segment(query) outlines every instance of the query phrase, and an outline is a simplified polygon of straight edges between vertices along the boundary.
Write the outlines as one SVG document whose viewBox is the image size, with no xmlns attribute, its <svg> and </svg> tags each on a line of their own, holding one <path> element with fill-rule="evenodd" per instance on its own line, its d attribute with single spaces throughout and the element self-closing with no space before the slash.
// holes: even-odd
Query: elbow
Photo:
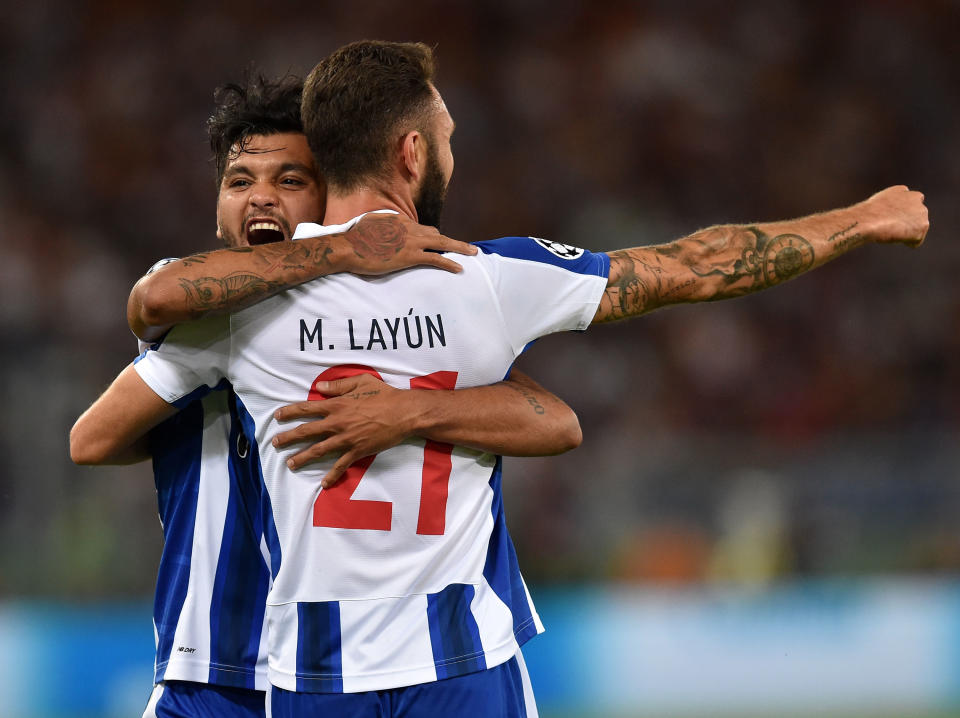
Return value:
<svg viewBox="0 0 960 718">
<path fill-rule="evenodd" d="M 108 437 L 98 437 L 87 429 L 86 424 L 81 417 L 70 431 L 70 458 L 76 465 L 100 465 L 106 463 L 114 453 L 116 447 L 111 447 Z"/>
<path fill-rule="evenodd" d="M 171 323 L 168 303 L 163 291 L 151 281 L 153 277 L 147 277 L 138 282 L 128 299 L 127 315 L 128 323 L 134 334 L 145 341 L 152 341 L 160 338 Z"/>
<path fill-rule="evenodd" d="M 577 448 L 581 445 L 583 438 L 582 430 L 578 418 L 574 414 L 572 421 L 568 427 L 565 437 L 567 440 L 567 447 L 564 451 L 572 450 Z"/>
<path fill-rule="evenodd" d="M 582 430 L 578 418 L 574 412 L 570 410 L 570 416 L 558 427 L 554 436 L 555 444 L 553 454 L 555 455 L 564 453 L 577 448 L 581 445 L 583 438 Z"/>
</svg>

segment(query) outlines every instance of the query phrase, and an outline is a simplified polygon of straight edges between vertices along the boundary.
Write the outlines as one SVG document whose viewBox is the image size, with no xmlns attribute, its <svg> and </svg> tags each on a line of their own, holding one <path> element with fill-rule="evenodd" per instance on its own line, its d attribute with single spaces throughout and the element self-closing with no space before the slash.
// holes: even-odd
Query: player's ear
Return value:
<svg viewBox="0 0 960 718">
<path fill-rule="evenodd" d="M 404 168 L 415 185 L 420 180 L 426 160 L 426 145 L 425 138 L 418 130 L 412 130 L 402 137 L 401 146 L 401 155 Z"/>
</svg>

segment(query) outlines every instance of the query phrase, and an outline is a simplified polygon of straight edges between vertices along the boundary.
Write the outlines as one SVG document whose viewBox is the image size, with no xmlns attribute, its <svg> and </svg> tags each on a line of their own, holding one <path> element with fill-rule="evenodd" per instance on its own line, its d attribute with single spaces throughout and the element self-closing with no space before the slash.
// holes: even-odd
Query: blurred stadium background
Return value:
<svg viewBox="0 0 960 718">
<path fill-rule="evenodd" d="M 337 45 L 364 37 L 427 41 L 438 49 L 440 88 L 457 123 L 455 170 L 444 230 L 464 240 L 528 233 L 598 250 L 667 241 L 713 223 L 779 219 L 852 203 L 889 184 L 905 183 L 927 194 L 933 226 L 924 249 L 867 247 L 794 283 L 735 302 L 667 310 L 643 319 L 540 342 L 518 363 L 577 409 L 586 435 L 583 447 L 561 458 L 508 461 L 507 509 L 524 572 L 549 630 L 526 651 L 545 718 L 593 716 L 907 716 L 960 714 L 960 400 L 960 289 L 955 275 L 960 264 L 960 65 L 955 36 L 960 7 L 955 0 L 826 2 L 507 0 L 414 2 L 193 4 L 49 0 L 1 7 L 0 256 L 0 452 L 0 713 L 10 718 L 138 716 L 149 692 L 152 639 L 149 610 L 161 540 L 149 468 L 81 469 L 69 463 L 66 437 L 72 422 L 134 354 L 123 311 L 128 288 L 153 261 L 213 246 L 215 187 L 203 131 L 214 88 L 255 62 L 270 73 L 303 73 Z"/>
</svg>

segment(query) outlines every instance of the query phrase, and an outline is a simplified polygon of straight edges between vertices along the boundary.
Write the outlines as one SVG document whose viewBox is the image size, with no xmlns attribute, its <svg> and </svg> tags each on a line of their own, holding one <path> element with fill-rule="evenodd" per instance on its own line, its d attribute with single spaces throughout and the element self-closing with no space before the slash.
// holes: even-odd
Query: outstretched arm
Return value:
<svg viewBox="0 0 960 718">
<path fill-rule="evenodd" d="M 197 254 L 168 264 L 140 279 L 129 296 L 127 312 L 128 324 L 136 336 L 146 341 L 158 340 L 172 325 L 217 313 L 230 313 L 252 305 L 279 292 L 315 278 L 339 272 L 378 275 L 417 265 L 427 265 L 453 272 L 460 271 L 460 266 L 438 252 L 477 253 L 471 245 L 440 235 L 434 228 L 424 227 L 397 215 L 373 214 L 364 218 L 347 232 L 299 240 L 224 249 Z"/>
<path fill-rule="evenodd" d="M 278 448 L 313 441 L 319 442 L 293 455 L 288 461 L 288 467 L 296 469 L 329 453 L 341 454 L 334 466 L 324 477 L 323 486 L 328 488 L 337 482 L 347 468 L 357 460 L 394 446 L 409 437 L 414 436 L 503 455 L 520 456 L 555 455 L 577 447 L 582 439 L 578 418 L 569 406 L 519 371 L 513 371 L 510 379 L 490 386 L 450 390 L 403 390 L 394 388 L 367 374 L 317 384 L 316 389 L 331 399 L 302 402 L 278 409 L 275 416 L 279 421 L 310 420 L 276 436 L 272 443 Z"/>
<path fill-rule="evenodd" d="M 129 464 L 150 458 L 146 434 L 153 427 L 176 412 L 174 407 L 161 399 L 140 377 L 131 364 L 125 368 L 106 391 L 77 420 L 70 433 L 70 456 L 75 463 L 89 465 L 114 464 Z"/>
<path fill-rule="evenodd" d="M 924 240 L 929 224 L 922 194 L 897 186 L 888 188 L 853 206 L 795 220 L 747 225 L 722 225 L 708 228 L 668 244 L 620 250 L 609 253 L 611 265 L 607 288 L 594 319 L 594 323 L 611 321 L 640 315 L 666 305 L 727 299 L 762 290 L 804 273 L 866 243 L 901 243 L 916 247 Z"/>
</svg>

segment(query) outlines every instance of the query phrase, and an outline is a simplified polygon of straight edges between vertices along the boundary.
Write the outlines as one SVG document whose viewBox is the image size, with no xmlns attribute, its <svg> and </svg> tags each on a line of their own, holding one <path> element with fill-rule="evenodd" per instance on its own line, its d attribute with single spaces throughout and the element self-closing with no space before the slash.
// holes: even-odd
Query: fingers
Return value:
<svg viewBox="0 0 960 718">
<path fill-rule="evenodd" d="M 322 421 L 306 422 L 290 430 L 275 435 L 271 443 L 276 448 L 282 448 L 294 443 L 300 443 L 311 440 L 315 441 L 325 439 L 332 435 L 331 427 Z"/>
<path fill-rule="evenodd" d="M 419 263 L 427 266 L 431 266 L 453 273 L 458 273 L 462 271 L 462 266 L 458 263 L 450 259 L 438 254 L 425 253 L 423 260 Z"/>
<path fill-rule="evenodd" d="M 293 471 L 301 468 L 307 464 L 320 460 L 329 454 L 341 451 L 345 448 L 342 442 L 333 437 L 329 439 L 319 442 L 297 453 L 290 456 L 286 461 L 286 466 Z"/>
<path fill-rule="evenodd" d="M 278 421 L 287 421 L 297 419 L 312 417 L 318 417 L 323 418 L 327 416 L 331 410 L 331 407 L 325 405 L 323 401 L 316 400 L 300 402 L 282 407 L 276 410 L 273 417 Z M 323 382 L 329 384 L 334 382 Z"/>
<path fill-rule="evenodd" d="M 329 381 L 317 381 L 314 385 L 314 389 L 325 397 L 329 398 L 346 394 L 355 391 L 369 381 L 380 381 L 368 374 L 362 374 Z"/>
<path fill-rule="evenodd" d="M 361 457 L 354 457 L 351 451 L 341 457 L 321 480 L 321 484 L 322 488 L 327 489 L 331 488 L 341 481 L 345 473 L 350 466 Z"/>
<path fill-rule="evenodd" d="M 439 251 L 450 252 L 466 255 L 475 255 L 478 251 L 477 247 L 468 243 L 450 238 L 443 235 L 439 235 L 435 243 L 436 247 Z"/>
</svg>

